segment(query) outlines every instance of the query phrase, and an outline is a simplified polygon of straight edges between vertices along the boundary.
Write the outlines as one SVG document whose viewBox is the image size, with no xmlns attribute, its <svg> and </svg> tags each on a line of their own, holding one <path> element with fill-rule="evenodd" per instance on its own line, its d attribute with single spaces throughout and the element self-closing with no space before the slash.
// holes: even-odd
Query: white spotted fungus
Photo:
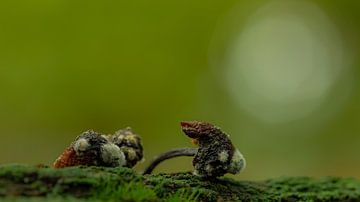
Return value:
<svg viewBox="0 0 360 202">
<path fill-rule="evenodd" d="M 194 121 L 185 121 L 180 123 L 184 133 L 194 141 L 199 147 L 198 149 L 190 148 L 185 148 L 175 149 L 164 153 L 155 158 L 153 162 L 145 169 L 144 174 L 150 174 L 155 167 L 162 161 L 179 156 L 194 156 L 193 162 L 194 170 L 193 174 L 203 177 L 220 177 L 227 173 L 236 174 L 243 170 L 245 167 L 246 162 L 243 156 L 238 149 L 236 149 L 229 138 L 230 137 L 219 128 L 209 123 Z"/>
<path fill-rule="evenodd" d="M 91 130 L 85 132 L 76 138 L 74 142 L 57 158 L 53 164 L 55 168 L 60 168 L 72 166 L 93 166 L 116 167 L 133 167 L 138 161 L 142 159 L 143 151 L 140 137 L 128 128 L 127 129 L 121 130 L 112 135 L 103 135 Z M 125 133 L 125 143 L 118 140 L 118 135 Z M 126 141 L 130 137 L 129 133 L 131 133 L 131 141 Z M 129 144 L 123 145 L 129 142 Z"/>
<path fill-rule="evenodd" d="M 117 131 L 114 135 L 110 136 L 110 141 L 117 145 L 124 153 L 125 154 L 126 162 L 125 166 L 130 168 L 134 166 L 137 162 L 142 160 L 143 156 L 143 148 L 141 142 L 140 136 L 134 133 L 130 127 L 128 127 L 128 128 Z"/>
</svg>

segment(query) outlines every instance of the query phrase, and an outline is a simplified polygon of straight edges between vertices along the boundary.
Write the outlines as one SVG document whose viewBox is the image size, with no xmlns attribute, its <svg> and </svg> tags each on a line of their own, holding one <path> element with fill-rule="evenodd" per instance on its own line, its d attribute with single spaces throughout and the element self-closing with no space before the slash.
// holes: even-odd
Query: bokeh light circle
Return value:
<svg viewBox="0 0 360 202">
<path fill-rule="evenodd" d="M 344 46 L 340 35 L 336 27 L 322 10 L 314 4 L 304 1 L 273 1 L 259 8 L 248 20 L 239 32 L 229 43 L 224 61 L 224 83 L 236 102 L 242 109 L 260 120 L 268 122 L 286 122 L 306 117 L 320 107 L 343 71 L 346 66 L 347 60 L 344 55 Z"/>
</svg>

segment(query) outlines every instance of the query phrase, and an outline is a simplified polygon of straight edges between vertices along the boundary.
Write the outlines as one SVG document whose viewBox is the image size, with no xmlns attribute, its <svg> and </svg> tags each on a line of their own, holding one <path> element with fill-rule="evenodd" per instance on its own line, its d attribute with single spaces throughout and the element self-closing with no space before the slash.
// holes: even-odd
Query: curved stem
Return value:
<svg viewBox="0 0 360 202">
<path fill-rule="evenodd" d="M 179 149 L 174 149 L 167 152 L 163 153 L 156 157 L 155 158 L 148 167 L 147 166 L 142 175 L 147 174 L 151 174 L 151 173 L 158 164 L 165 160 L 170 159 L 175 157 L 184 156 L 195 156 L 198 150 L 199 149 L 193 148 L 177 148 Z"/>
</svg>

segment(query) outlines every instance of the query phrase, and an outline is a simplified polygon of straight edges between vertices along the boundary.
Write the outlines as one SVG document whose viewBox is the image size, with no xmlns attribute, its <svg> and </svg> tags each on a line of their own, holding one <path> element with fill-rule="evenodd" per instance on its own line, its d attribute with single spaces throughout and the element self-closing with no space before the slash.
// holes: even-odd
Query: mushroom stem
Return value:
<svg viewBox="0 0 360 202">
<path fill-rule="evenodd" d="M 154 158 L 154 159 L 148 167 L 144 170 L 143 175 L 147 174 L 151 174 L 155 167 L 160 163 L 165 160 L 170 159 L 175 157 L 184 156 L 195 156 L 198 150 L 197 148 L 176 148 L 178 149 L 174 149 L 161 154 L 158 156 Z"/>
</svg>

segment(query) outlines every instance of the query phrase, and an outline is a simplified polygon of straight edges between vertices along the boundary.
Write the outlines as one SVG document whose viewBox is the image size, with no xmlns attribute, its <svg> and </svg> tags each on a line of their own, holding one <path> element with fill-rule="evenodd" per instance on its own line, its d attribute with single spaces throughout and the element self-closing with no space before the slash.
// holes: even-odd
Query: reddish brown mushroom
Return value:
<svg viewBox="0 0 360 202">
<path fill-rule="evenodd" d="M 196 121 L 183 121 L 181 125 L 183 132 L 197 143 L 199 147 L 198 149 L 187 148 L 175 149 L 164 153 L 157 157 L 144 172 L 144 174 L 150 174 L 157 164 L 167 159 L 179 156 L 194 156 L 193 162 L 194 170 L 194 174 L 203 177 L 217 177 L 222 176 L 227 173 L 236 174 L 245 168 L 245 160 L 241 153 L 234 146 L 226 133 L 225 133 L 219 128 L 209 123 Z"/>
</svg>

